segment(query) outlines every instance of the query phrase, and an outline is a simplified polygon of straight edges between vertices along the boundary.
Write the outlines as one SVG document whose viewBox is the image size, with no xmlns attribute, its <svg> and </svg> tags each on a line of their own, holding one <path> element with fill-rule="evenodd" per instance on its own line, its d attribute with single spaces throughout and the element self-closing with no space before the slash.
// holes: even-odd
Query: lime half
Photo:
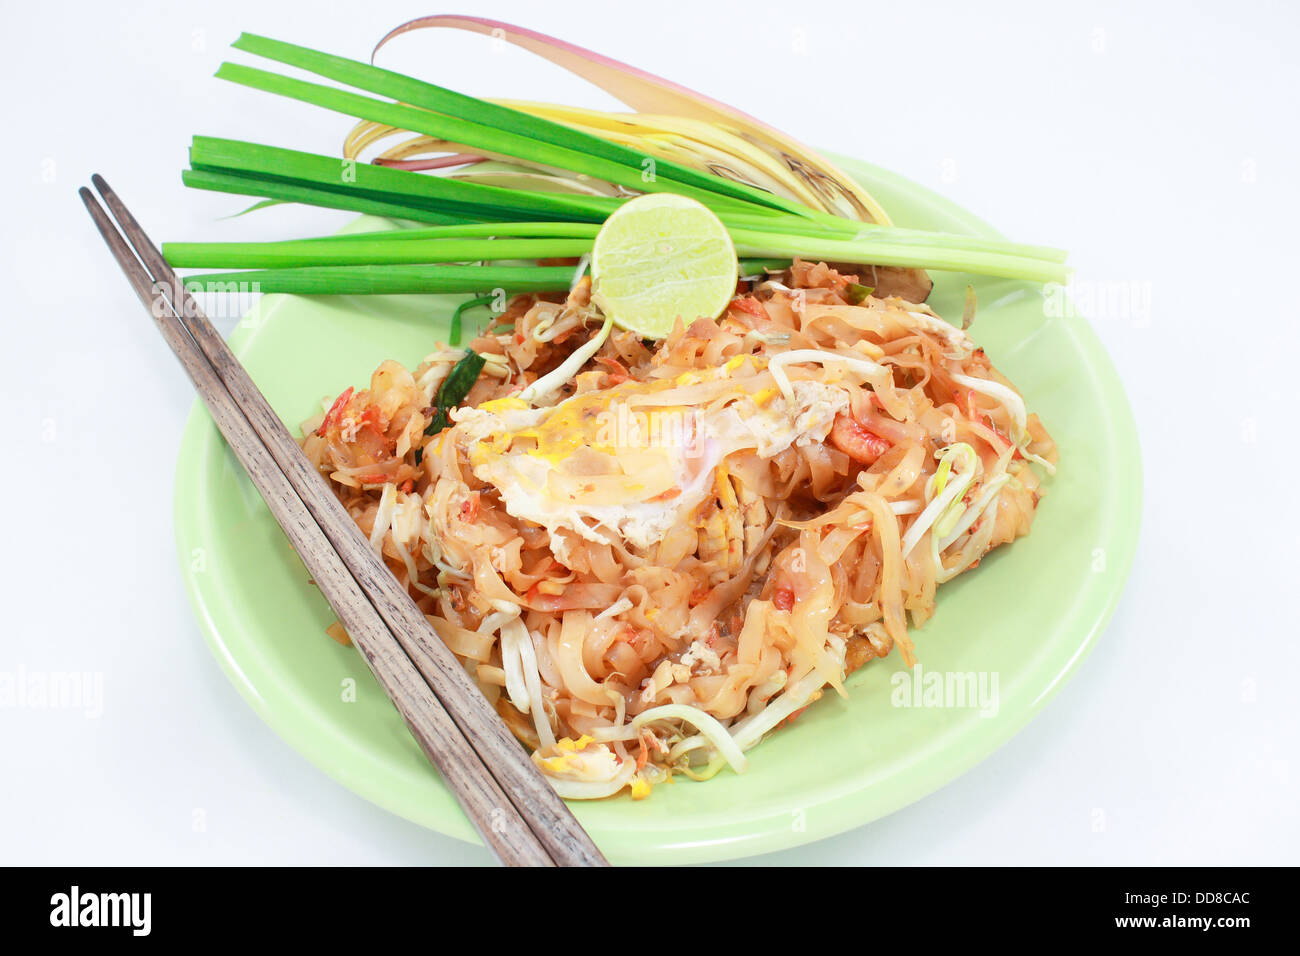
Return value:
<svg viewBox="0 0 1300 956">
<path fill-rule="evenodd" d="M 717 318 L 735 293 L 738 266 L 735 249 L 726 228 L 710 210 L 695 200 L 675 194 L 657 193 L 639 196 L 625 203 L 608 218 L 595 239 L 591 260 L 592 300 L 613 323 L 647 338 L 662 339 L 670 333 L 679 317 L 687 324 L 700 317 Z"/>
</svg>

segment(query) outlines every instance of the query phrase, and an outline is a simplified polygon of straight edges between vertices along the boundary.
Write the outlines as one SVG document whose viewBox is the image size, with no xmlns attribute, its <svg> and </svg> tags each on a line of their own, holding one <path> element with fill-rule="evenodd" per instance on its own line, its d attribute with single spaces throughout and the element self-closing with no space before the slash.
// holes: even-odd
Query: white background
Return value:
<svg viewBox="0 0 1300 956">
<path fill-rule="evenodd" d="M 1292 4 L 991 4 L 657 2 L 632 4 L 482 3 L 465 11 L 533 26 L 652 70 L 759 115 L 803 140 L 867 159 L 941 191 L 1017 239 L 1069 247 L 1081 283 L 1139 283 L 1151 307 L 1105 309 L 1093 319 L 1129 390 L 1143 445 L 1146 502 L 1136 567 L 1112 625 L 1076 677 L 1024 732 L 964 777 L 910 808 L 855 832 L 756 862 L 829 864 L 1298 862 L 1297 798 L 1297 402 L 1296 260 L 1300 17 Z M 282 742 L 245 705 L 207 652 L 184 595 L 172 545 L 171 488 L 176 448 L 193 393 L 94 233 L 74 190 L 102 171 L 157 238 L 277 238 L 335 229 L 345 214 L 308 210 L 221 222 L 242 200 L 180 187 L 188 137 L 204 132 L 333 153 L 347 121 L 210 78 L 240 29 L 361 58 L 390 25 L 437 10 L 424 4 L 223 3 L 16 5 L 6 11 L 0 257 L 6 305 L 0 336 L 4 514 L 0 670 L 103 672 L 104 714 L 0 708 L 0 863 L 488 863 L 487 852 L 425 831 L 353 797 Z M 384 63 L 474 93 L 607 105 L 579 82 L 516 50 L 492 55 L 484 39 L 451 33 L 404 38 Z"/>
</svg>

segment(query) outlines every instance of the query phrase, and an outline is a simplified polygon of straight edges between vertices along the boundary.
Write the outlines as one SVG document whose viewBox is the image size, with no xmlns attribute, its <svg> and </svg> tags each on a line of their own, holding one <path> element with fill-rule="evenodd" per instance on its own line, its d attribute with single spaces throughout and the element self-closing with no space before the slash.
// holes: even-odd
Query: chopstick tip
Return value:
<svg viewBox="0 0 1300 956">
<path fill-rule="evenodd" d="M 78 193 L 88 211 L 93 214 L 99 210 L 99 202 L 95 195 L 89 188 L 83 186 L 78 189 Z"/>
</svg>

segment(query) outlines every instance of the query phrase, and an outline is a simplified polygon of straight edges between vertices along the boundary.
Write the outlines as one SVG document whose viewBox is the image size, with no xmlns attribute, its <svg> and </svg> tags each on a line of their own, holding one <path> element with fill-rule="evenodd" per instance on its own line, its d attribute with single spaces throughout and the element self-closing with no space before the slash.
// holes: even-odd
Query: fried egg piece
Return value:
<svg viewBox="0 0 1300 956">
<path fill-rule="evenodd" d="M 609 389 L 576 395 L 552 407 L 531 408 L 517 399 L 499 400 L 453 414 L 475 477 L 496 488 L 509 515 L 544 526 L 553 537 L 562 528 L 596 543 L 611 543 L 611 535 L 617 535 L 630 547 L 645 550 L 664 538 L 673 526 L 688 519 L 713 491 L 716 467 L 733 453 L 751 451 L 767 459 L 792 446 L 824 441 L 837 415 L 850 407 L 845 389 L 816 381 L 795 381 L 791 401 L 772 388 L 750 392 L 741 380 L 724 384 L 699 405 L 669 405 L 675 394 L 692 395 L 689 382 L 627 382 Z"/>
</svg>

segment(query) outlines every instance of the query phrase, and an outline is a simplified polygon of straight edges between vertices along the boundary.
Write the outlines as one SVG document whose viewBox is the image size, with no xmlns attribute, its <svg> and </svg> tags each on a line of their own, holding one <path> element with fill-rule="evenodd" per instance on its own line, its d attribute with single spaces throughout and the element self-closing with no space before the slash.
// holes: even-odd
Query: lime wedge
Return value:
<svg viewBox="0 0 1300 956">
<path fill-rule="evenodd" d="M 735 293 L 738 266 L 735 249 L 726 228 L 708 208 L 693 199 L 666 192 L 639 196 L 626 202 L 608 218 L 595 239 L 591 260 L 592 300 L 614 324 L 650 339 L 666 338 L 679 317 L 687 324 L 701 317 L 714 318 L 721 314 Z"/>
</svg>

